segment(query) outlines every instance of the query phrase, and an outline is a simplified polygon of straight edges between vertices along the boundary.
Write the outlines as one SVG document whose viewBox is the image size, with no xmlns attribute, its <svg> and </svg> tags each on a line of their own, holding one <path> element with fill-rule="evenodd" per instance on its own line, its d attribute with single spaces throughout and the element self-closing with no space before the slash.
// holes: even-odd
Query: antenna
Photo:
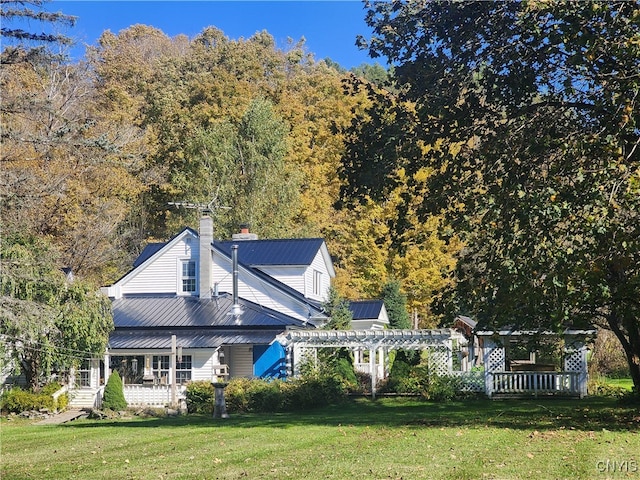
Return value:
<svg viewBox="0 0 640 480">
<path fill-rule="evenodd" d="M 200 213 L 204 213 L 209 214 L 215 209 L 224 210 L 229 210 L 233 207 L 219 205 L 217 202 L 220 188 L 219 185 L 214 196 L 213 194 L 211 201 L 207 204 L 202 203 L 182 202 L 168 202 L 168 204 L 173 206 L 180 207 L 188 209 L 197 209 Z"/>
</svg>

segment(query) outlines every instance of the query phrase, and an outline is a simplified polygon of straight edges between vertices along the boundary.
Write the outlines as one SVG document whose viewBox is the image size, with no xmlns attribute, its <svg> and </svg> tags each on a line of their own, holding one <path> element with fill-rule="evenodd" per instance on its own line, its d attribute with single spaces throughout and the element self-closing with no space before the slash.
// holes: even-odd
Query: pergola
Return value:
<svg viewBox="0 0 640 480">
<path fill-rule="evenodd" d="M 287 368 L 289 376 L 299 374 L 299 366 L 301 361 L 311 355 L 315 356 L 318 348 L 346 348 L 355 352 L 357 359 L 363 351 L 369 351 L 369 371 L 371 375 L 371 393 L 375 396 L 378 379 L 386 376 L 388 368 L 388 351 L 401 349 L 408 350 L 430 350 L 429 360 L 429 369 L 439 375 L 445 375 L 453 370 L 453 355 L 454 347 L 466 344 L 468 340 L 459 332 L 452 329 L 421 330 L 399 329 L 376 330 L 290 330 L 278 336 L 276 340 L 286 348 L 287 356 Z"/>
<path fill-rule="evenodd" d="M 561 333 L 545 331 L 529 331 L 507 328 L 497 331 L 479 331 L 475 334 L 483 340 L 485 375 L 485 393 L 490 397 L 497 395 L 540 394 L 560 394 L 583 397 L 587 394 L 588 370 L 587 366 L 588 346 L 589 340 L 595 336 L 596 331 L 592 329 L 567 329 Z M 560 372 L 547 372 L 534 370 L 535 361 L 524 365 L 523 371 L 511 371 L 507 370 L 506 345 L 512 340 L 534 338 L 555 338 L 564 340 L 563 358 Z"/>
</svg>

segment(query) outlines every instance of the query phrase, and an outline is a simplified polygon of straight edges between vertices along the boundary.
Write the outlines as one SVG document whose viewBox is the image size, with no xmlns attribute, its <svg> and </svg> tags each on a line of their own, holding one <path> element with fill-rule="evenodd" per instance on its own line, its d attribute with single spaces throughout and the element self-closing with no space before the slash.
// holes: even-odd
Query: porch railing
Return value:
<svg viewBox="0 0 640 480">
<path fill-rule="evenodd" d="M 172 399 L 171 386 L 165 385 L 124 385 L 124 396 L 129 406 L 140 406 L 163 407 L 171 404 Z M 181 384 L 176 387 L 178 401 L 185 398 L 186 387 Z"/>
<path fill-rule="evenodd" d="M 366 374 L 371 374 L 371 366 L 369 362 L 359 363 L 355 362 L 354 367 L 355 371 Z M 384 366 L 377 363 L 375 365 L 377 379 L 384 378 Z"/>
<path fill-rule="evenodd" d="M 503 394 L 518 395 L 559 394 L 573 396 L 581 396 L 580 374 L 576 372 L 493 372 L 489 379 L 489 391 L 487 392 L 490 396 Z"/>
</svg>

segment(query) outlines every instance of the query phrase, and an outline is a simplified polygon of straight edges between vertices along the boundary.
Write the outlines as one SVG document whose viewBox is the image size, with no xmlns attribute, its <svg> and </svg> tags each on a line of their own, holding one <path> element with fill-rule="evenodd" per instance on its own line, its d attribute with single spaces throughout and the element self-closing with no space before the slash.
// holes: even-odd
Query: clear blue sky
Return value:
<svg viewBox="0 0 640 480">
<path fill-rule="evenodd" d="M 306 40 L 307 49 L 318 60 L 328 57 L 348 69 L 364 62 L 374 63 L 364 51 L 360 51 L 355 45 L 356 35 L 361 34 L 368 38 L 370 31 L 364 20 L 365 12 L 362 2 L 358 0 L 310 1 L 250 1 L 246 0 L 224 1 L 205 0 L 195 1 L 166 0 L 162 1 L 72 1 L 54 0 L 45 5 L 47 10 L 58 11 L 78 17 L 77 25 L 64 33 L 77 39 L 83 44 L 93 45 L 103 31 L 108 30 L 114 33 L 135 24 L 143 24 L 156 27 L 169 36 L 184 34 L 192 38 L 209 25 L 221 29 L 230 39 L 247 38 L 259 31 L 266 30 L 275 38 L 276 45 L 284 47 L 288 36 L 297 42 L 303 36 Z M 75 50 L 73 56 L 83 55 L 84 50 Z"/>
</svg>

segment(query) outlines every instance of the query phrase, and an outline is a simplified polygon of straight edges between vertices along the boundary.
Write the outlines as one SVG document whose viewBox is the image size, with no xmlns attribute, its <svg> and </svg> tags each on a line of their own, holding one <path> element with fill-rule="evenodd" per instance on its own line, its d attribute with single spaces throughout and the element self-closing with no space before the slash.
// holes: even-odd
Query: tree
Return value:
<svg viewBox="0 0 640 480">
<path fill-rule="evenodd" d="M 407 329 L 412 327 L 407 308 L 407 297 L 401 293 L 399 281 L 394 279 L 389 281 L 383 286 L 381 294 L 387 312 L 389 317 L 389 327 L 395 329 Z"/>
<path fill-rule="evenodd" d="M 113 326 L 110 302 L 106 297 L 98 293 L 97 289 L 79 279 L 70 282 L 56 262 L 57 254 L 48 243 L 33 236 L 15 236 L 3 238 L 0 253 L 0 336 L 24 374 L 30 387 L 37 389 L 42 381 L 55 369 L 78 367 L 83 360 L 103 353 Z"/>
<path fill-rule="evenodd" d="M 2 22 L 2 28 L 0 28 L 0 37 L 6 41 L 1 56 L 3 64 L 14 63 L 23 61 L 47 54 L 45 46 L 58 45 L 70 45 L 73 41 L 68 36 L 58 33 L 47 32 L 46 26 L 74 26 L 77 17 L 66 15 L 61 12 L 48 12 L 43 10 L 46 0 L 3 0 L 0 4 L 0 18 Z M 41 31 L 27 31 L 20 27 L 27 25 L 31 26 L 31 22 L 38 22 L 43 26 Z M 12 22 L 16 21 L 17 25 L 11 26 Z M 36 45 L 29 47 L 24 45 Z"/>
<path fill-rule="evenodd" d="M 123 387 L 123 383 L 118 371 L 113 371 L 110 375 L 104 390 L 104 396 L 102 406 L 105 409 L 109 409 L 115 411 L 121 411 L 127 409 L 127 403 L 124 394 Z"/>
<path fill-rule="evenodd" d="M 342 195 L 381 198 L 395 186 L 393 173 L 401 166 L 411 175 L 427 165 L 432 173 L 423 181 L 408 184 L 414 191 L 426 185 L 431 195 L 418 214 L 445 213 L 453 228 L 462 235 L 465 246 L 460 255 L 453 308 L 474 312 L 485 328 L 517 323 L 526 328 L 555 330 L 597 322 L 612 330 L 624 348 L 636 391 L 640 394 L 640 267 L 636 260 L 640 254 L 640 73 L 639 17 L 637 2 L 435 2 L 421 3 L 397 1 L 371 4 L 366 19 L 376 34 L 368 41 L 360 41 L 374 57 L 384 55 L 395 66 L 397 96 L 369 92 L 376 103 L 369 113 L 370 121 L 358 127 L 362 135 L 348 145 L 344 171 L 349 183 Z M 368 159 L 364 152 L 376 152 Z"/>
<path fill-rule="evenodd" d="M 330 319 L 324 327 L 325 329 L 336 330 L 346 330 L 351 329 L 352 314 L 347 300 L 340 296 L 335 288 L 331 287 L 329 291 L 328 299 L 323 305 L 326 314 Z"/>
</svg>

